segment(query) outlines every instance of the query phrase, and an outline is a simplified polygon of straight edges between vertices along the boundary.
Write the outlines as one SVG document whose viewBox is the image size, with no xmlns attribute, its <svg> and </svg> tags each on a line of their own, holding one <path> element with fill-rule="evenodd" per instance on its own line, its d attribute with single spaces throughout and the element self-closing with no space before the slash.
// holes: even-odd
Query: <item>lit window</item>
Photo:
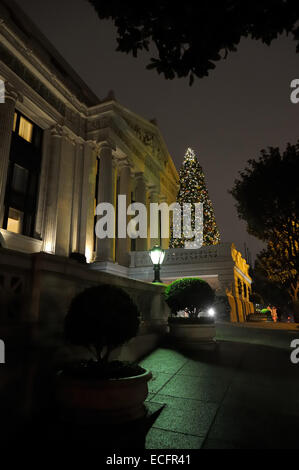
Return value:
<svg viewBox="0 0 299 470">
<path fill-rule="evenodd" d="M 32 142 L 33 124 L 31 123 L 26 119 L 22 116 L 20 117 L 19 130 L 19 136 L 23 138 L 25 140 L 29 142 Z"/>
<path fill-rule="evenodd" d="M 16 233 L 22 233 L 23 217 L 23 212 L 20 211 L 12 208 L 9 208 L 9 210 L 7 222 L 7 230 Z"/>
<path fill-rule="evenodd" d="M 14 113 L 13 128 L 14 133 L 16 130 L 17 115 L 17 113 Z"/>
</svg>

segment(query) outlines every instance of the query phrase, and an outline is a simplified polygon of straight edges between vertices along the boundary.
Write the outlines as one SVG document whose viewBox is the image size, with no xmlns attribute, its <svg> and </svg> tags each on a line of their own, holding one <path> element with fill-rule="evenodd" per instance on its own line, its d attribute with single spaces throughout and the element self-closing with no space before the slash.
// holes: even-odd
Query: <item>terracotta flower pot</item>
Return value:
<svg viewBox="0 0 299 470">
<path fill-rule="evenodd" d="M 69 413 L 88 420 L 90 417 L 111 423 L 119 423 L 133 420 L 144 417 L 146 412 L 144 402 L 148 394 L 148 382 L 152 376 L 150 371 L 145 370 L 143 374 L 131 377 L 115 379 L 94 379 L 90 380 L 73 378 L 62 374 L 57 377 L 56 394 L 56 398 L 61 407 Z"/>
</svg>

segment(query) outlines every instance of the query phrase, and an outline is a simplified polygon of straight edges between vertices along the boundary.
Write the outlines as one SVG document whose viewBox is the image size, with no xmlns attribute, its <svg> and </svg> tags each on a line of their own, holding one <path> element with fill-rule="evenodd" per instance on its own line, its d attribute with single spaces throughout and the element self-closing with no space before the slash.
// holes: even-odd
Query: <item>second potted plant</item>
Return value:
<svg viewBox="0 0 299 470">
<path fill-rule="evenodd" d="M 165 291 L 165 300 L 171 310 L 171 315 L 169 318 L 169 323 L 170 335 L 178 345 L 189 348 L 195 349 L 205 343 L 210 342 L 214 342 L 216 332 L 214 314 L 212 307 L 215 297 L 214 291 L 205 280 L 197 278 L 183 278 L 175 281 L 168 286 Z"/>
</svg>

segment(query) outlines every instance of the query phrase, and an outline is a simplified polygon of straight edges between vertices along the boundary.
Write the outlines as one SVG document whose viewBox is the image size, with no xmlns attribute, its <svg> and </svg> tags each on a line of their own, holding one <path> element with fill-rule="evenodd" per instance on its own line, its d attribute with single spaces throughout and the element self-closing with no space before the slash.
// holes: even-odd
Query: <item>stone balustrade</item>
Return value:
<svg viewBox="0 0 299 470">
<path fill-rule="evenodd" d="M 196 264 L 204 260 L 208 260 L 229 258 L 231 259 L 231 243 L 223 243 L 218 245 L 204 246 L 199 249 L 186 249 L 182 248 L 176 249 L 170 249 L 166 250 L 163 266 L 169 265 L 192 264 Z M 131 260 L 130 268 L 151 266 L 152 265 L 148 251 L 130 252 Z"/>
</svg>

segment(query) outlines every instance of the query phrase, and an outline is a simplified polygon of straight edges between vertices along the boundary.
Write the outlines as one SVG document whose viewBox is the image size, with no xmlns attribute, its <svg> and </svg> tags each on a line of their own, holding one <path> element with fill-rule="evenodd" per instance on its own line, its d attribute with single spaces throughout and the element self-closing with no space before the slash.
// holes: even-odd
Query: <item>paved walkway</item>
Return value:
<svg viewBox="0 0 299 470">
<path fill-rule="evenodd" d="M 141 362 L 141 365 L 151 370 L 153 374 L 153 378 L 149 385 L 150 393 L 146 404 L 152 412 L 158 410 L 162 403 L 166 405 L 154 423 L 146 437 L 146 449 L 174 449 L 277 448 L 299 448 L 299 365 L 292 364 L 290 360 L 290 343 L 292 339 L 299 338 L 299 329 L 291 331 L 276 329 L 258 328 L 220 324 L 216 326 L 218 346 L 213 350 L 204 350 L 189 355 L 169 348 L 159 348 Z"/>
</svg>

